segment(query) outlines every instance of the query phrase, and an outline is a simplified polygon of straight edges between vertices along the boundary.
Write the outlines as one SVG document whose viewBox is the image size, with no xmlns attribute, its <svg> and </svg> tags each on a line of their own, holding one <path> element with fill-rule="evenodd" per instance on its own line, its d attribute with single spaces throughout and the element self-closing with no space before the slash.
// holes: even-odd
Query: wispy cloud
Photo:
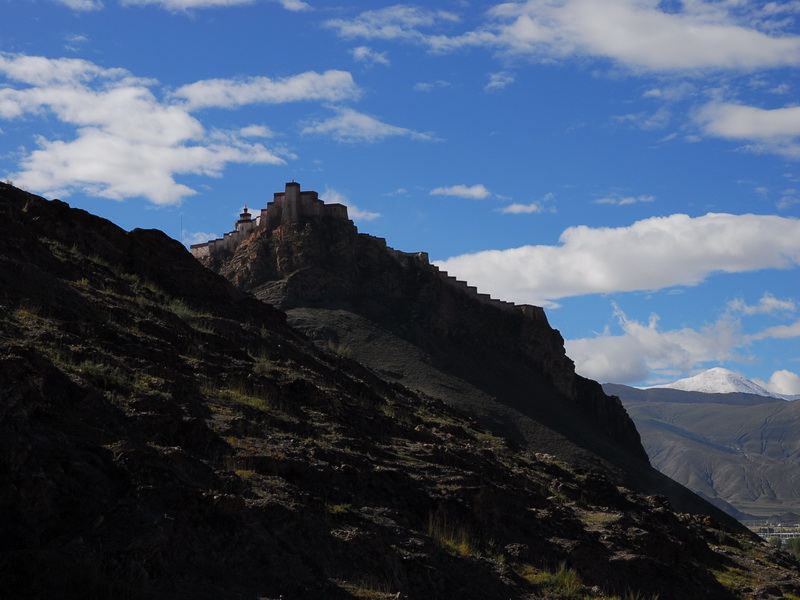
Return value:
<svg viewBox="0 0 800 600">
<path fill-rule="evenodd" d="M 493 91 L 502 89 L 513 83 L 516 80 L 512 74 L 505 71 L 493 73 L 489 73 L 489 82 L 484 87 L 484 91 Z"/>
<path fill-rule="evenodd" d="M 102 9 L 104 4 L 99 0 L 54 0 L 55 2 L 66 6 L 71 9 L 78 11 L 85 12 Z"/>
<path fill-rule="evenodd" d="M 450 12 L 439 10 L 433 10 L 406 5 L 396 5 L 388 8 L 365 11 L 353 18 L 343 19 L 332 19 L 325 22 L 325 26 L 334 30 L 342 37 L 350 39 L 354 38 L 415 41 L 424 43 L 428 35 L 420 30 L 430 29 L 445 23 L 459 22 L 458 16 Z"/>
<path fill-rule="evenodd" d="M 438 80 L 434 82 L 421 82 L 414 84 L 413 89 L 414 91 L 425 92 L 430 92 L 436 89 L 446 88 L 451 86 L 450 82 L 443 80 Z"/>
<path fill-rule="evenodd" d="M 357 98 L 361 92 L 348 71 L 330 70 L 323 73 L 307 72 L 280 79 L 273 79 L 266 77 L 253 77 L 239 80 L 223 79 L 202 80 L 179 88 L 174 92 L 174 97 L 185 100 L 189 109 L 193 110 L 210 107 L 233 108 L 247 104 L 260 103 L 270 104 L 303 101 L 338 101 Z"/>
<path fill-rule="evenodd" d="M 433 141 L 437 138 L 429 133 L 418 132 L 410 129 L 385 123 L 374 117 L 348 108 L 336 108 L 337 114 L 328 119 L 311 123 L 302 129 L 302 133 L 330 137 L 338 141 L 352 143 L 364 142 L 371 143 L 391 137 L 403 137 L 425 141 Z"/>
<path fill-rule="evenodd" d="M 482 184 L 476 184 L 471 186 L 461 184 L 447 187 L 438 187 L 430 191 L 430 195 L 440 195 L 458 197 L 473 199 L 484 199 L 491 196 L 491 192 Z"/>
<path fill-rule="evenodd" d="M 785 313 L 792 313 L 797 311 L 797 305 L 795 301 L 791 299 L 780 299 L 771 294 L 765 293 L 760 299 L 757 305 L 748 305 L 743 299 L 738 298 L 728 303 L 728 310 L 733 313 L 737 313 L 747 315 L 762 314 Z"/>
<path fill-rule="evenodd" d="M 628 196 L 623 196 L 615 194 L 593 201 L 598 204 L 605 204 L 619 206 L 623 206 L 641 203 L 650 203 L 655 201 L 655 196 L 650 195 Z"/>
<path fill-rule="evenodd" d="M 155 5 L 169 10 L 180 11 L 192 9 L 213 8 L 251 4 L 257 0 L 119 0 L 123 5 Z M 312 10 L 312 6 L 301 0 L 271 0 L 272 2 L 279 3 L 284 9 L 295 12 Z M 68 1 L 83 1 L 81 0 L 65 0 Z"/>
<path fill-rule="evenodd" d="M 390 62 L 387 57 L 387 52 L 378 52 L 367 46 L 358 46 L 358 47 L 351 49 L 350 52 L 354 59 L 358 62 L 364 63 L 370 66 L 378 64 L 386 66 L 390 65 Z"/>
</svg>

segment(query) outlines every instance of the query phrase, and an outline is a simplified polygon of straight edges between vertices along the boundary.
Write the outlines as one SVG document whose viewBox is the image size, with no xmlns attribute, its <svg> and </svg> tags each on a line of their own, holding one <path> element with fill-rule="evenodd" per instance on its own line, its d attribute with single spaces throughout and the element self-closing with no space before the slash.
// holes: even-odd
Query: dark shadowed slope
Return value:
<svg viewBox="0 0 800 600">
<path fill-rule="evenodd" d="M 705 517 L 677 514 L 663 497 L 639 495 L 577 465 L 528 451 L 492 434 L 438 401 L 382 379 L 346 357 L 319 350 L 286 324 L 284 314 L 246 295 L 201 266 L 177 242 L 156 231 L 124 231 L 96 217 L 0 184 L 0 588 L 3 599 L 320 599 L 355 598 L 383 600 L 570 598 L 744 598 L 760 591 L 800 593 L 796 562 L 740 531 Z"/>
</svg>

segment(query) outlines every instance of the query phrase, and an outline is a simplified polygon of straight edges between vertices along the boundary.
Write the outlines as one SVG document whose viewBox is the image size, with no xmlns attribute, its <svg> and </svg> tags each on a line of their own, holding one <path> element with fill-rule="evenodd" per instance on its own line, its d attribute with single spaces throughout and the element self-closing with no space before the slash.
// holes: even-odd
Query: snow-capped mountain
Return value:
<svg viewBox="0 0 800 600">
<path fill-rule="evenodd" d="M 663 384 L 639 389 L 666 388 L 688 391 L 708 393 L 732 393 L 736 392 L 783 399 L 788 397 L 773 393 L 736 373 L 724 368 L 717 367 L 702 372 L 694 376 L 682 379 L 669 384 Z"/>
</svg>

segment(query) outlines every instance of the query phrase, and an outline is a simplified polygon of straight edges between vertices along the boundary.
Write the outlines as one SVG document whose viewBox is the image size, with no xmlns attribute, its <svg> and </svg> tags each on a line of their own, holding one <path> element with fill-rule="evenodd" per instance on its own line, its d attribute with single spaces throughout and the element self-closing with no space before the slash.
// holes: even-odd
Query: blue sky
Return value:
<svg viewBox="0 0 800 600">
<path fill-rule="evenodd" d="M 552 325 L 561 331 L 578 372 L 597 380 L 640 385 L 671 381 L 714 366 L 728 367 L 778 393 L 800 394 L 800 3 L 735 0 L 534 0 L 499 3 L 456 0 L 432 4 L 277 0 L 0 0 L 0 178 L 107 218 L 126 228 L 158 228 L 188 244 L 229 232 L 243 204 L 259 209 L 291 179 L 328 201 L 346 203 L 360 231 L 383 237 L 399 251 L 426 251 L 442 268 L 499 299 L 545 306 Z"/>
</svg>

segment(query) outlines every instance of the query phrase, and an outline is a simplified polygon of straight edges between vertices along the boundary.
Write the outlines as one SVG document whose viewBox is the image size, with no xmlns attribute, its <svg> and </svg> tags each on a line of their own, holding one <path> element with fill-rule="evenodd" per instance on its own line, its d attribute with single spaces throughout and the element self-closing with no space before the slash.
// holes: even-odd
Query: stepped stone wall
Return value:
<svg viewBox="0 0 800 600">
<path fill-rule="evenodd" d="M 299 182 L 290 182 L 285 184 L 285 192 L 274 192 L 274 199 L 254 217 L 245 206 L 233 231 L 225 234 L 222 238 L 191 246 L 190 251 L 198 260 L 206 259 L 219 252 L 233 253 L 238 245 L 258 229 L 261 228 L 273 231 L 285 223 L 295 222 L 311 218 L 325 218 L 340 221 L 349 221 L 347 207 L 337 203 L 327 204 L 319 198 L 317 191 L 301 191 Z M 409 253 L 399 251 L 388 246 L 385 239 L 367 234 L 360 234 L 378 243 L 397 259 L 411 259 L 424 268 L 439 275 L 443 281 L 483 303 L 510 312 L 521 310 L 527 317 L 539 322 L 548 323 L 543 307 L 529 305 L 520 305 L 492 298 L 489 294 L 479 293 L 476 287 L 454 277 L 430 263 L 428 252 Z"/>
</svg>

